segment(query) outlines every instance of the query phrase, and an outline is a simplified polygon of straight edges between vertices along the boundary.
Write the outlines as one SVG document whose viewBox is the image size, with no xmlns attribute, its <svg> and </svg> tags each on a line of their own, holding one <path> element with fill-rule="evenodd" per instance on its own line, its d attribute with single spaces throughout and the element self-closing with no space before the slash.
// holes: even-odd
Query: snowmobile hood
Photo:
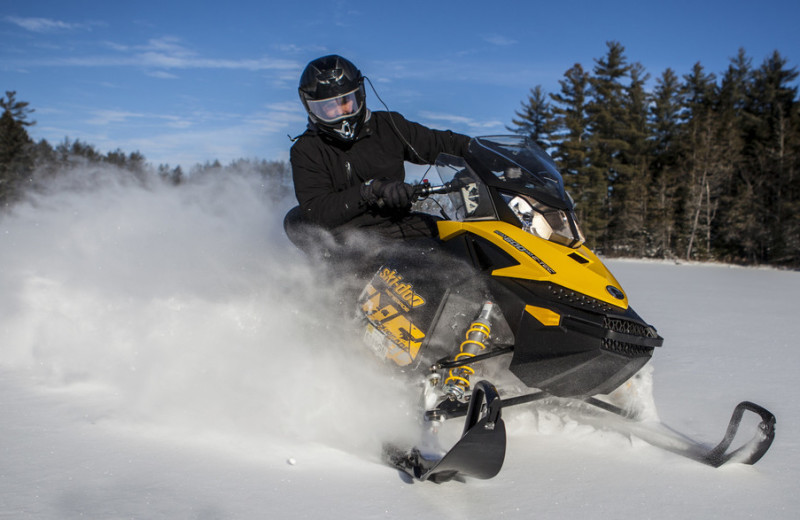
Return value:
<svg viewBox="0 0 800 520">
<path fill-rule="evenodd" d="M 442 221 L 438 223 L 440 238 L 446 242 L 463 233 L 469 233 L 485 240 L 504 252 L 510 259 L 508 265 L 491 270 L 492 276 L 538 281 L 550 281 L 575 292 L 622 309 L 628 309 L 628 299 L 620 284 L 594 253 L 585 246 L 575 249 L 538 237 L 506 222 L 488 221 L 470 221 L 464 222 Z"/>
</svg>

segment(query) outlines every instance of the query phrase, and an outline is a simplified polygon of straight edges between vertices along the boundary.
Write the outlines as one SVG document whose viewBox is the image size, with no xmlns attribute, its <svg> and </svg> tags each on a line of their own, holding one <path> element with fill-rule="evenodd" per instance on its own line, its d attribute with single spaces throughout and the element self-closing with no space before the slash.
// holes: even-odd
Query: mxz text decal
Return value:
<svg viewBox="0 0 800 520">
<path fill-rule="evenodd" d="M 541 259 L 518 242 L 512 238 L 502 232 L 498 230 L 494 230 L 495 234 L 499 235 L 503 240 L 519 251 L 527 255 L 537 263 L 549 273 L 552 274 L 556 274 L 556 271 L 554 270 Z"/>
</svg>

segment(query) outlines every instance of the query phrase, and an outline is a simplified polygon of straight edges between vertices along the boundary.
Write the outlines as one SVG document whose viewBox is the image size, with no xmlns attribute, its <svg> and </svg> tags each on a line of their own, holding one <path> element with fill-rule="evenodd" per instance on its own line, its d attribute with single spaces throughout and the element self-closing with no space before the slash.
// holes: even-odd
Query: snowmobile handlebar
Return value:
<svg viewBox="0 0 800 520">
<path fill-rule="evenodd" d="M 419 184 L 414 185 L 414 191 L 412 196 L 413 200 L 420 200 L 434 194 L 444 194 L 458 191 L 459 187 L 453 182 L 449 182 L 442 185 L 432 185 L 426 180 L 424 180 Z"/>
</svg>

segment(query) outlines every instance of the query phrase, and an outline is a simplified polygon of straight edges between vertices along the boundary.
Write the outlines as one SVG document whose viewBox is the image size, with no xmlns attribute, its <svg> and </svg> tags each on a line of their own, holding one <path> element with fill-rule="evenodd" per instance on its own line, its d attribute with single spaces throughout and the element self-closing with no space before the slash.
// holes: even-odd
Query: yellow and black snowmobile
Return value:
<svg viewBox="0 0 800 520">
<path fill-rule="evenodd" d="M 628 411 L 596 396 L 610 393 L 635 375 L 664 341 L 630 306 L 625 291 L 597 256 L 587 248 L 562 178 L 550 156 L 528 138 L 517 136 L 474 137 L 465 158 L 441 154 L 435 166 L 442 184 L 434 186 L 426 182 L 417 186 L 418 206 L 439 212 L 439 244 L 431 248 L 392 249 L 358 298 L 357 311 L 367 345 L 378 355 L 402 371 L 421 375 L 425 382 L 425 422 L 438 423 L 456 417 L 467 417 L 461 438 L 447 453 L 431 458 L 416 449 L 387 446 L 386 457 L 391 464 L 417 478 L 441 481 L 462 475 L 491 479 L 501 468 L 505 455 L 506 438 L 501 408 L 555 397 L 582 403 L 615 417 L 629 432 L 659 446 L 716 467 L 730 460 L 750 464 L 760 459 L 772 443 L 776 418 L 764 408 L 746 401 L 737 405 L 722 443 L 709 449 L 666 428 L 641 427 Z M 476 369 L 489 359 L 496 363 L 505 356 L 507 370 L 530 391 L 516 392 L 500 388 L 476 375 Z M 761 417 L 756 434 L 736 450 L 730 449 L 745 410 Z"/>
</svg>

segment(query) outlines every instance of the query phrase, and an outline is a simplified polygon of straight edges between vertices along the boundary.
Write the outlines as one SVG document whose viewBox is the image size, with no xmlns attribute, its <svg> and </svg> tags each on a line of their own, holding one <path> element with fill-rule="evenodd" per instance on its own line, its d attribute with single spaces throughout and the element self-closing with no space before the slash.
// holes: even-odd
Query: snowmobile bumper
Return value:
<svg viewBox="0 0 800 520">
<path fill-rule="evenodd" d="M 492 289 L 503 309 L 514 309 L 506 316 L 515 336 L 515 348 L 509 370 L 529 387 L 537 388 L 559 397 L 582 397 L 610 393 L 642 368 L 652 356 L 654 349 L 662 346 L 663 340 L 652 326 L 643 321 L 630 306 L 625 311 L 549 283 L 516 280 L 512 281 L 494 281 Z"/>
</svg>

